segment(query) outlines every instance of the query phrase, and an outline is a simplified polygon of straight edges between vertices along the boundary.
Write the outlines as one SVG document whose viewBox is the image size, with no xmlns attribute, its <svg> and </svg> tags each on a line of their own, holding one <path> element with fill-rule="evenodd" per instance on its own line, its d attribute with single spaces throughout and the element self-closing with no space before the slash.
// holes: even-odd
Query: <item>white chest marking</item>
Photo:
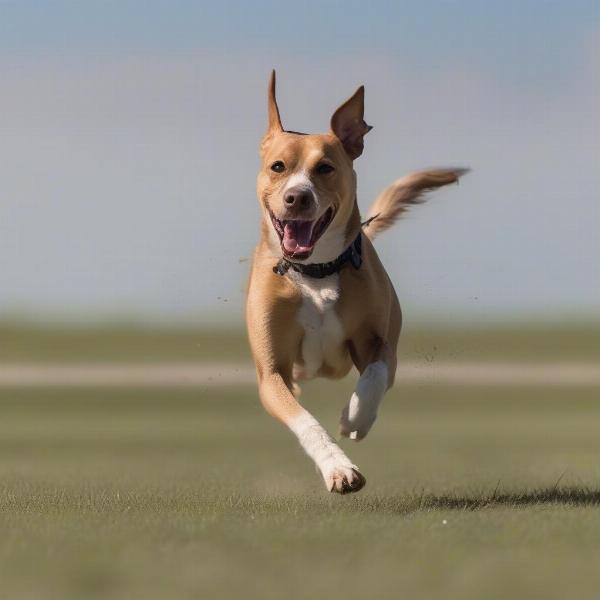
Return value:
<svg viewBox="0 0 600 600">
<path fill-rule="evenodd" d="M 304 336 L 301 351 L 304 365 L 299 374 L 303 378 L 313 378 L 328 356 L 332 356 L 338 351 L 344 337 L 342 325 L 335 311 L 335 304 L 339 297 L 339 276 L 335 274 L 323 279 L 313 279 L 294 274 L 294 278 L 303 296 L 303 301 L 297 317 L 300 324 L 304 330 Z"/>
</svg>

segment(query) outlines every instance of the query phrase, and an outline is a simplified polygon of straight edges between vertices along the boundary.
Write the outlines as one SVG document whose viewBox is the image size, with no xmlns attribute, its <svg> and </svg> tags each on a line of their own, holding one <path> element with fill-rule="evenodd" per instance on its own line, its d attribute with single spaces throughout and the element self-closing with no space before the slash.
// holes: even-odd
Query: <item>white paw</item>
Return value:
<svg viewBox="0 0 600 600">
<path fill-rule="evenodd" d="M 359 379 L 354 393 L 342 412 L 340 420 L 340 434 L 358 441 L 364 438 L 371 428 L 377 417 L 377 412 L 388 385 L 388 372 L 386 364 L 382 361 L 378 361 L 367 366 Z"/>
<path fill-rule="evenodd" d="M 332 457 L 321 469 L 322 474 L 327 488 L 330 492 L 334 492 L 342 494 L 350 493 L 359 491 L 366 483 L 366 479 L 359 471 L 357 466 L 352 464 L 348 459 L 341 461 L 337 458 Z"/>
<path fill-rule="evenodd" d="M 342 412 L 340 420 L 340 434 L 345 437 L 359 441 L 365 437 L 374 423 L 377 417 L 377 404 L 373 402 L 361 401 L 357 394 L 354 393 Z"/>
</svg>

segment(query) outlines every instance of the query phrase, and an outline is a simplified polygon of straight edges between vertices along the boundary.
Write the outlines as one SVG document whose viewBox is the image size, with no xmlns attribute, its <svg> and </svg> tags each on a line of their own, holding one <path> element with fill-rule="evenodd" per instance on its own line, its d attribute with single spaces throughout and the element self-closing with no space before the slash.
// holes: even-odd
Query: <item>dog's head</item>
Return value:
<svg viewBox="0 0 600 600">
<path fill-rule="evenodd" d="M 283 130 L 275 95 L 275 71 L 272 72 L 268 91 L 268 128 L 261 144 L 262 165 L 257 180 L 258 196 L 262 206 L 267 234 L 273 245 L 278 245 L 286 258 L 296 261 L 306 260 L 314 253 L 313 262 L 325 262 L 333 259 L 343 251 L 351 218 L 356 213 L 356 180 L 352 161 L 363 153 L 363 136 L 372 128 L 364 122 L 364 87 L 360 87 L 353 96 L 337 109 L 331 119 L 331 131 L 324 134 L 305 134 Z"/>
</svg>

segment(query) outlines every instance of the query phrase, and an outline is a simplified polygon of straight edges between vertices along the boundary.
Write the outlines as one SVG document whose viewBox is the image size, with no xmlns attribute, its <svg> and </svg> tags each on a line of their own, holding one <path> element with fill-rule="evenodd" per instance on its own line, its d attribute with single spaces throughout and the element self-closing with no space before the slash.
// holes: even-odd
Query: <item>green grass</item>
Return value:
<svg viewBox="0 0 600 600">
<path fill-rule="evenodd" d="M 150 330 L 124 327 L 82 328 L 61 329 L 18 326 L 0 322 L 0 362 L 41 361 L 45 362 L 84 361 L 117 361 L 134 359 L 139 361 L 206 360 L 244 361 L 250 359 L 245 332 L 240 330 L 222 331 L 208 331 L 195 328 L 174 330 L 162 329 Z M 450 328 L 441 330 L 411 326 L 410 321 L 403 330 L 399 352 L 401 359 L 421 360 L 430 362 L 442 359 L 458 360 L 467 359 L 485 360 L 490 359 L 528 360 L 569 359 L 600 360 L 600 328 L 597 324 L 537 326 L 498 325 L 467 330 Z"/>
<path fill-rule="evenodd" d="M 244 331 L 208 331 L 191 328 L 187 330 L 153 330 L 117 327 L 83 328 L 23 327 L 0 322 L 0 361 L 5 362 L 33 361 L 50 362 L 120 361 L 133 359 L 139 361 L 204 360 L 218 360 L 237 361 L 251 359 Z"/>
<path fill-rule="evenodd" d="M 399 386 L 386 399 L 380 419 L 365 442 L 342 444 L 367 476 L 367 487 L 359 494 L 341 497 L 326 493 L 318 476 L 289 433 L 264 414 L 253 390 L 0 390 L 0 598 L 259 598 L 263 599 L 344 597 L 357 598 L 596 598 L 600 579 L 597 562 L 600 539 L 600 406 L 597 389 Z M 332 431 L 352 385 L 350 381 L 339 384 L 310 384 L 302 400 Z"/>
</svg>

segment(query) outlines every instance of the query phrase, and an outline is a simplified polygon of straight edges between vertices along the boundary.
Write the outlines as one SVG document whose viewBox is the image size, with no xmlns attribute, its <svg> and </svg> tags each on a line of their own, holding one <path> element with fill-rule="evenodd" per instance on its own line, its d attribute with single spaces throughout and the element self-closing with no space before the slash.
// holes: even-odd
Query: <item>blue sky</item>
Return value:
<svg viewBox="0 0 600 600">
<path fill-rule="evenodd" d="M 3 273 L 0 315 L 70 318 L 129 316 L 148 319 L 240 320 L 247 258 L 256 239 L 259 217 L 254 189 L 258 141 L 263 130 L 265 85 L 270 67 L 278 68 L 280 104 L 284 121 L 292 129 L 315 131 L 325 128 L 332 110 L 362 82 L 367 87 L 367 121 L 376 125 L 357 164 L 360 203 L 363 210 L 382 187 L 408 170 L 440 164 L 467 164 L 474 170 L 459 187 L 442 193 L 381 239 L 378 246 L 409 314 L 420 320 L 475 319 L 600 315 L 600 248 L 596 232 L 600 217 L 600 5 L 596 2 L 303 2 L 64 2 L 0 2 L 0 157 L 4 166 L 0 187 L 0 267 Z"/>
<path fill-rule="evenodd" d="M 28 54 L 85 52 L 177 52 L 204 49 L 225 51 L 258 49 L 293 54 L 319 55 L 378 48 L 400 58 L 408 54 L 432 69 L 452 60 L 465 60 L 510 74 L 526 76 L 546 75 L 572 65 L 581 36 L 598 25 L 600 9 L 596 1 L 526 1 L 487 2 L 475 1 L 371 2 L 368 7 L 358 0 L 289 2 L 256 0 L 251 2 L 231 1 L 214 2 L 105 0 L 100 1 L 1 1 L 2 19 L 0 23 L 0 47 L 1 51 Z"/>
</svg>

